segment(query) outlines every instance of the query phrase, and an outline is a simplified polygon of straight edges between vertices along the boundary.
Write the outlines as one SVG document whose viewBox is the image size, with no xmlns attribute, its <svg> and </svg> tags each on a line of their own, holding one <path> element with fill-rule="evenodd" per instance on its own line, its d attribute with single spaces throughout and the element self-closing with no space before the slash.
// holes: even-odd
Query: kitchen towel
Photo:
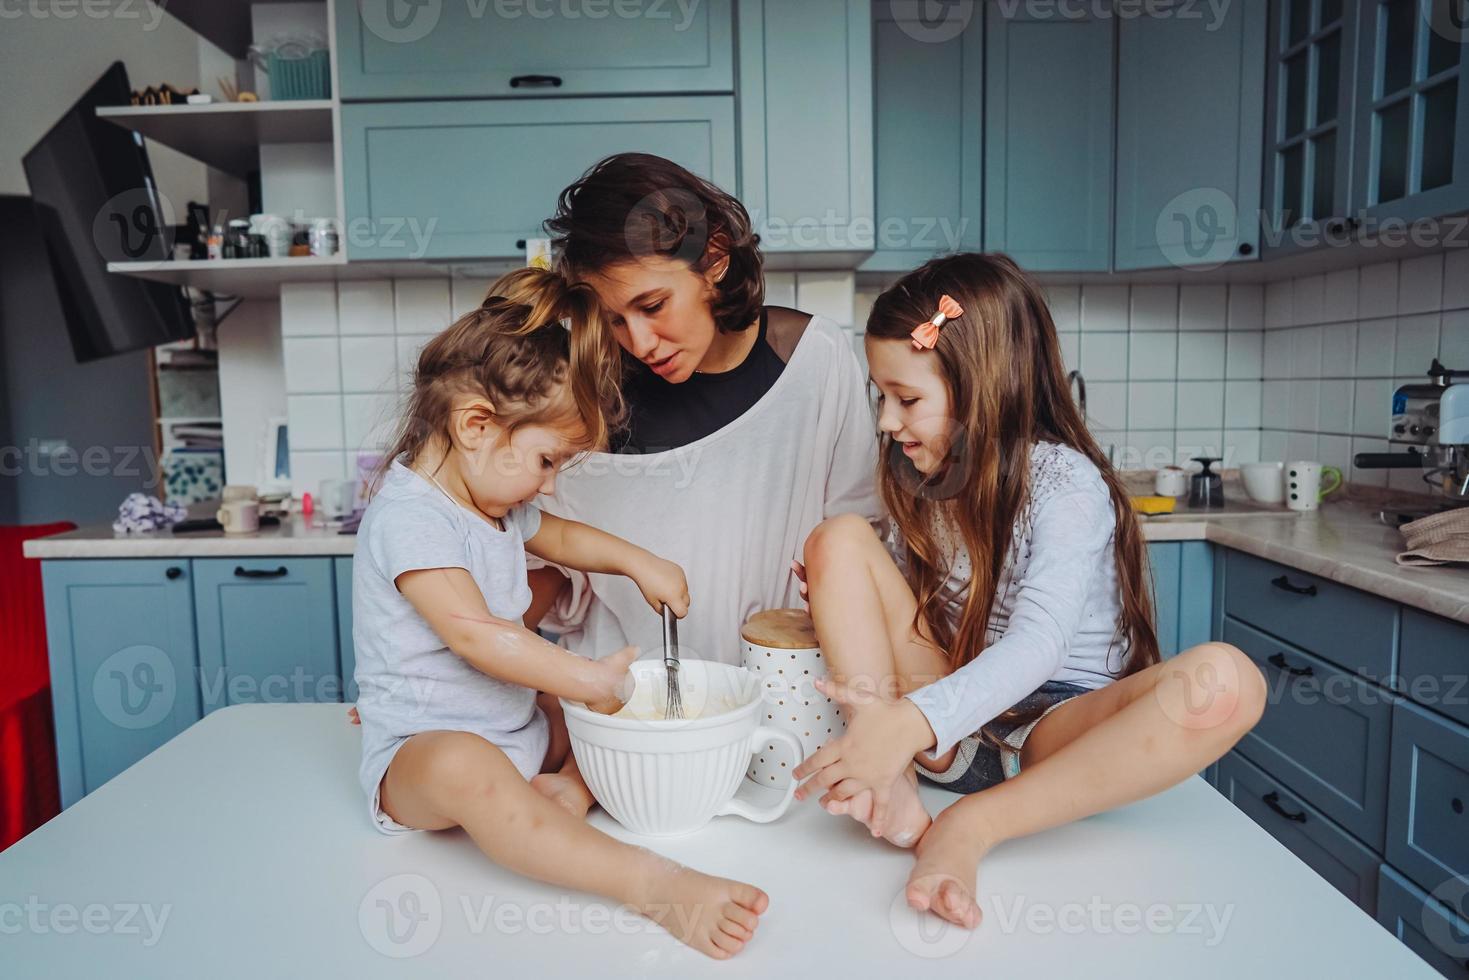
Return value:
<svg viewBox="0 0 1469 980">
<path fill-rule="evenodd" d="M 1433 566 L 1456 562 L 1469 563 L 1469 506 L 1432 515 L 1403 525 L 1400 529 L 1408 549 L 1396 557 L 1399 564 L 1413 566 Z"/>
</svg>

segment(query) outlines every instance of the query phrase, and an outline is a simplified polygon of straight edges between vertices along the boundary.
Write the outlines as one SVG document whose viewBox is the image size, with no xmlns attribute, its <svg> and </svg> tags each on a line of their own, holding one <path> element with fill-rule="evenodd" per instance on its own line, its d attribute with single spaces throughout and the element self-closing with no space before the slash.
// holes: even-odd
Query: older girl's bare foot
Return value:
<svg viewBox="0 0 1469 980">
<path fill-rule="evenodd" d="M 557 803 L 579 818 L 585 818 L 591 807 L 595 804 L 595 800 L 584 782 L 578 777 L 563 773 L 542 773 L 531 778 L 531 786 L 543 795 Z"/>
<path fill-rule="evenodd" d="M 879 836 L 900 847 L 913 847 L 923 836 L 932 822 L 918 794 L 916 773 L 911 769 L 897 778 L 890 794 L 888 812 L 882 827 L 875 827 L 872 820 L 873 800 L 871 792 L 864 790 L 848 800 L 836 800 L 824 796 L 823 805 L 829 813 L 850 815 L 873 831 L 874 836 Z"/>
<path fill-rule="evenodd" d="M 975 898 L 978 864 L 990 847 L 986 836 L 975 822 L 964 819 L 964 801 L 951 807 L 932 823 L 915 848 L 916 863 L 906 886 L 906 897 L 910 906 L 921 911 L 930 911 L 963 928 L 974 929 L 983 916 Z"/>
<path fill-rule="evenodd" d="M 649 889 L 650 900 L 642 903 L 640 910 L 685 944 L 715 959 L 726 959 L 740 952 L 755 933 L 760 915 L 768 908 L 768 895 L 752 885 L 703 874 L 670 862 L 663 862 L 664 868 L 655 877 Z"/>
</svg>

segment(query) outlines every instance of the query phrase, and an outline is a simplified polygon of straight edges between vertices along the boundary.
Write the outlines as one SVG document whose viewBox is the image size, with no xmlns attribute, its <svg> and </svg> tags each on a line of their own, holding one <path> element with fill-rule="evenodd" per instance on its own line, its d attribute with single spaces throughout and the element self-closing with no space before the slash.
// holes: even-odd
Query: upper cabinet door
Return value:
<svg viewBox="0 0 1469 980">
<path fill-rule="evenodd" d="M 732 92 L 733 88 L 732 0 L 631 0 L 627 2 L 568 4 L 551 0 L 403 3 L 398 0 L 342 0 L 336 6 L 337 57 L 341 95 L 344 100 L 654 93 Z"/>
<path fill-rule="evenodd" d="M 1457 0 L 1359 0 L 1356 96 L 1356 169 L 1353 175 L 1352 206 L 1365 234 L 1374 235 L 1385 217 L 1413 220 L 1444 215 L 1469 208 L 1469 72 L 1465 68 L 1469 31 Z"/>
<path fill-rule="evenodd" d="M 1357 45 L 1357 0 L 1272 0 L 1269 9 L 1264 203 L 1266 248 L 1283 253 L 1309 247 L 1324 239 L 1344 242 L 1347 237 L 1353 164 L 1353 75 Z"/>
<path fill-rule="evenodd" d="M 870 271 L 906 271 L 937 255 L 982 248 L 983 20 L 971 4 L 948 7 L 952 20 L 924 18 L 924 3 L 878 1 L 873 8 L 873 37 L 875 57 L 876 251 L 861 267 Z"/>
<path fill-rule="evenodd" d="M 766 253 L 846 253 L 854 259 L 873 249 L 873 113 L 871 11 L 867 0 L 744 0 L 739 5 L 740 71 L 741 199 L 749 211 Z"/>
<path fill-rule="evenodd" d="M 1021 266 L 1034 271 L 1109 271 L 1112 229 L 1114 82 L 1113 18 L 1083 11 L 1082 6 L 986 3 L 984 242 L 987 250 L 1008 252 Z"/>
<path fill-rule="evenodd" d="M 720 96 L 534 100 L 498 100 L 346 104 L 341 109 L 343 181 L 346 215 L 344 242 L 348 260 L 387 259 L 398 260 L 504 258 L 523 254 L 525 238 L 543 235 L 542 223 L 554 213 L 560 192 L 604 156 L 634 150 L 664 156 L 733 192 L 736 174 L 732 96 Z"/>
<path fill-rule="evenodd" d="M 1120 270 L 1164 267 L 1214 267 L 1234 259 L 1258 259 L 1267 0 L 1248 0 L 1224 5 L 1217 15 L 1210 6 L 1180 1 L 1172 6 L 1152 4 L 1152 15 L 1122 19 L 1119 24 L 1116 238 L 1115 266 Z"/>
</svg>

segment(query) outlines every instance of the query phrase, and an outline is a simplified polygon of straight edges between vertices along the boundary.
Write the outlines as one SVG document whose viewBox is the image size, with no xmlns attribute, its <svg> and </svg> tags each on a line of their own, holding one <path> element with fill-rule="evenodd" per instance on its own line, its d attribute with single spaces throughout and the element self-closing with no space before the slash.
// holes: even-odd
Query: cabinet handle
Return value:
<svg viewBox="0 0 1469 980">
<path fill-rule="evenodd" d="M 1300 586 L 1292 584 L 1287 575 L 1282 575 L 1270 581 L 1272 585 L 1277 588 L 1294 594 L 1306 596 L 1316 596 L 1318 592 L 1316 585 Z"/>
<path fill-rule="evenodd" d="M 562 86 L 562 79 L 558 76 L 550 75 L 530 74 L 512 77 L 509 84 L 513 88 L 519 88 L 523 86 L 546 86 L 558 88 Z"/>
<path fill-rule="evenodd" d="M 288 575 L 288 570 L 284 565 L 273 570 L 261 569 L 247 569 L 238 565 L 234 570 L 235 577 L 256 579 L 271 578 L 279 578 Z"/>
<path fill-rule="evenodd" d="M 1248 242 L 1240 243 L 1237 250 L 1240 255 L 1248 256 L 1254 253 L 1254 246 Z"/>
<path fill-rule="evenodd" d="M 1462 814 L 1464 811 L 1464 806 L 1463 801 L 1459 798 L 1456 797 L 1451 800 L 1451 808 L 1455 814 Z"/>
<path fill-rule="evenodd" d="M 1306 822 L 1306 813 L 1302 812 L 1292 813 L 1286 810 L 1280 805 L 1278 792 L 1273 791 L 1262 796 L 1262 801 L 1277 814 L 1288 820 L 1301 823 Z"/>
<path fill-rule="evenodd" d="M 183 575 L 183 571 L 181 567 L 173 566 L 166 569 L 165 574 L 168 579 L 173 580 L 177 579 Z"/>
<path fill-rule="evenodd" d="M 1312 676 L 1314 672 L 1312 666 L 1298 667 L 1290 666 L 1287 662 L 1283 652 L 1277 652 L 1268 658 L 1269 663 L 1293 676 Z"/>
</svg>

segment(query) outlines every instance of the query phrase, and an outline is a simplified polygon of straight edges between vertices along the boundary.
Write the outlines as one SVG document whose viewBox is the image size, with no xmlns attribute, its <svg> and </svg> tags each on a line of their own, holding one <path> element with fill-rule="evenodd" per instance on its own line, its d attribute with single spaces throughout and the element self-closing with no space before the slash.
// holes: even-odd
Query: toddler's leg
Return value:
<svg viewBox="0 0 1469 980">
<path fill-rule="evenodd" d="M 476 735 L 457 732 L 429 732 L 413 736 L 400 748 L 381 784 L 381 806 L 391 818 L 408 826 L 432 831 L 461 825 L 485 854 L 502 866 L 553 885 L 587 891 L 629 904 L 670 931 L 677 939 L 720 960 L 739 952 L 751 937 L 769 898 L 754 886 L 697 873 L 644 849 L 622 843 L 596 830 L 532 788 L 500 749 Z"/>
<path fill-rule="evenodd" d="M 820 644 L 834 676 L 873 696 L 898 697 L 946 675 L 950 667 L 938 649 L 913 630 L 916 600 L 901 573 L 866 520 L 856 515 L 844 515 L 824 521 L 807 539 L 804 550 L 811 613 Z M 913 846 L 931 822 L 917 795 L 916 774 L 910 769 L 899 777 L 883 836 L 902 847 Z M 872 793 L 864 791 L 845 801 L 832 800 L 825 805 L 832 813 L 848 813 L 869 827 L 872 813 Z M 952 753 L 935 761 L 920 757 L 919 763 L 942 772 L 952 762 Z"/>
<path fill-rule="evenodd" d="M 1259 720 L 1266 700 L 1266 684 L 1259 671 L 1241 651 L 1225 643 L 1207 643 L 1061 705 L 1038 723 L 1023 747 L 1019 775 L 959 801 L 940 814 L 917 847 L 917 863 L 908 882 L 908 900 L 914 907 L 933 911 L 959 925 L 973 928 L 981 916 L 973 894 L 979 861 L 998 842 L 1048 829 L 1139 800 L 1175 785 L 1221 757 Z"/>
<path fill-rule="evenodd" d="M 530 780 L 531 786 L 566 809 L 579 819 L 584 818 L 596 801 L 580 775 L 570 744 L 563 711 L 559 702 L 554 696 L 541 692 L 536 699 L 548 719 L 551 736 L 541 773 Z"/>
</svg>

